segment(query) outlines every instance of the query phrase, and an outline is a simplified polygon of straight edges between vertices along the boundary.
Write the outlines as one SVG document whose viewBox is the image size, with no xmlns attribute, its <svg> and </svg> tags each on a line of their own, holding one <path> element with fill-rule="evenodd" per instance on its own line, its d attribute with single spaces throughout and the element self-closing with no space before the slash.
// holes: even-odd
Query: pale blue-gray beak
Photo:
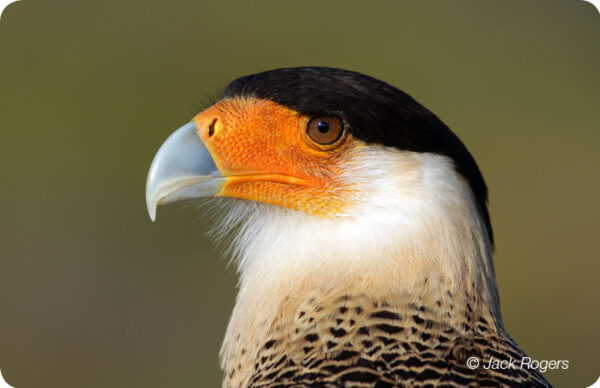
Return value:
<svg viewBox="0 0 600 388">
<path fill-rule="evenodd" d="M 209 152 L 199 136 L 195 122 L 190 122 L 177 130 L 167 138 L 158 151 L 151 164 L 146 183 L 146 200 L 148 212 L 152 222 L 156 217 L 156 206 L 197 198 L 217 195 L 225 179 L 216 166 Z"/>
</svg>

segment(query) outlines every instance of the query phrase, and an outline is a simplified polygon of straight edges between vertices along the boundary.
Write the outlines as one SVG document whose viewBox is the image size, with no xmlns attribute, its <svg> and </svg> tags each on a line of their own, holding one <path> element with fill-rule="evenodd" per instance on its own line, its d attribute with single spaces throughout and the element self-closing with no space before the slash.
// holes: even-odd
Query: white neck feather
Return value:
<svg viewBox="0 0 600 388">
<path fill-rule="evenodd" d="M 236 201 L 225 217 L 221 233 L 230 230 L 237 223 L 239 230 L 233 246 L 240 273 L 239 297 L 221 350 L 224 360 L 235 350 L 235 337 L 240 333 L 249 336 L 248 342 L 260 343 L 281 310 L 282 303 L 308 292 L 363 288 L 372 295 L 402 292 L 422 298 L 429 295 L 433 302 L 443 293 L 461 294 L 472 293 L 488 307 L 499 322 L 500 314 L 489 239 L 469 187 L 455 169 L 451 159 L 437 154 L 406 152 L 380 146 L 357 147 L 356 154 L 346 167 L 348 183 L 360 189 L 345 213 L 328 218 L 316 217 L 283 208 L 247 201 Z"/>
</svg>

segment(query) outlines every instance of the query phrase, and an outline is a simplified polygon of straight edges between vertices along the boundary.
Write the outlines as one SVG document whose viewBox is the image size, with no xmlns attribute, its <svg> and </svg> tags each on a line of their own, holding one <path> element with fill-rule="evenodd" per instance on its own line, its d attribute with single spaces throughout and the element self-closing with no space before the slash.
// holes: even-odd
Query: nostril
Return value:
<svg viewBox="0 0 600 388">
<path fill-rule="evenodd" d="M 211 137 L 214 135 L 215 127 L 215 125 L 217 121 L 216 117 L 209 126 L 208 136 Z"/>
</svg>

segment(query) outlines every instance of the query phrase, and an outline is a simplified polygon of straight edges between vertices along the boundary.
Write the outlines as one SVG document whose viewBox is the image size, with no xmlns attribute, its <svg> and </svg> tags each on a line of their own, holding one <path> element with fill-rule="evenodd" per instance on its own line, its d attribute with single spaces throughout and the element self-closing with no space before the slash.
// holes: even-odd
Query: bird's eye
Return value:
<svg viewBox="0 0 600 388">
<path fill-rule="evenodd" d="M 307 133 L 312 140 L 321 145 L 329 145 L 335 143 L 342 135 L 344 131 L 344 127 L 342 119 L 337 116 L 324 116 L 320 117 L 313 117 L 309 122 L 307 128 Z"/>
</svg>

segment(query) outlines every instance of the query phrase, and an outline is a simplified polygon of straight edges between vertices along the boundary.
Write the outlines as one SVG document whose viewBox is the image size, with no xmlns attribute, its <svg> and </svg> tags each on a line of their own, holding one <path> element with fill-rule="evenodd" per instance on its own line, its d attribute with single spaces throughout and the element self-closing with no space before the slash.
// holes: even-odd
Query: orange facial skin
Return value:
<svg viewBox="0 0 600 388">
<path fill-rule="evenodd" d="M 319 145 L 306 134 L 309 117 L 269 100 L 250 98 L 224 99 L 197 115 L 193 120 L 196 124 L 200 138 L 204 142 L 220 171 L 227 179 L 217 196 L 254 200 L 305 212 L 313 215 L 328 216 L 339 213 L 348 205 L 351 190 L 342 177 L 342 165 L 348 161 L 350 150 L 358 144 L 347 132 L 332 145 Z"/>
</svg>

